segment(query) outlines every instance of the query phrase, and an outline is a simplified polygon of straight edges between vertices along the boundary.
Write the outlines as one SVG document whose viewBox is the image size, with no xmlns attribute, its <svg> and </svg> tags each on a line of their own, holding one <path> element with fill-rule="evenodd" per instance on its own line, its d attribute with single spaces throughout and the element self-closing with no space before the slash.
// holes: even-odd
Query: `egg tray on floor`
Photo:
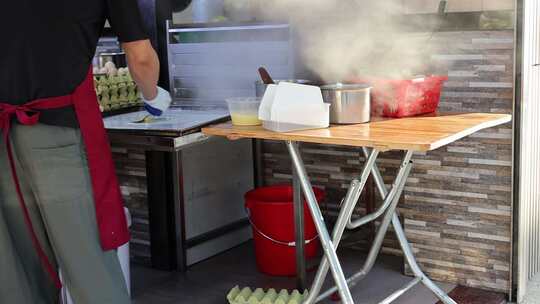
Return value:
<svg viewBox="0 0 540 304">
<path fill-rule="evenodd" d="M 308 295 L 307 290 L 302 295 L 297 289 L 290 293 L 286 290 L 282 290 L 278 293 L 275 289 L 270 289 L 265 292 L 261 287 L 253 291 L 248 287 L 241 289 L 236 285 L 227 295 L 227 299 L 230 304 L 301 304 Z"/>
<path fill-rule="evenodd" d="M 139 91 L 135 83 L 129 74 L 125 75 L 119 75 L 115 76 L 107 75 L 98 75 L 94 76 L 94 83 L 98 101 L 103 112 L 137 106 L 141 106 L 142 102 Z"/>
</svg>

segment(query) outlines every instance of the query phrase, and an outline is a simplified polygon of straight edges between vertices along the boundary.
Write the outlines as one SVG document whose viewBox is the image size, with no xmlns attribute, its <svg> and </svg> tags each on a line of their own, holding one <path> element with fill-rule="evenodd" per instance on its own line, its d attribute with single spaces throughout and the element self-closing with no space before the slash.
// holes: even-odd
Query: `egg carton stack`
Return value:
<svg viewBox="0 0 540 304">
<path fill-rule="evenodd" d="M 227 294 L 227 299 L 230 304 L 301 304 L 308 296 L 308 291 L 305 291 L 303 294 L 296 290 L 289 294 L 288 290 L 282 290 L 278 293 L 275 289 L 270 289 L 265 292 L 262 288 L 258 288 L 253 292 L 248 286 L 242 289 L 238 286 L 236 286 Z"/>
<path fill-rule="evenodd" d="M 116 68 L 113 62 L 108 62 L 102 69 L 94 68 L 94 82 L 100 108 L 102 112 L 106 112 L 116 110 L 137 106 L 142 106 L 142 100 L 138 89 L 131 76 L 128 68 Z"/>
</svg>

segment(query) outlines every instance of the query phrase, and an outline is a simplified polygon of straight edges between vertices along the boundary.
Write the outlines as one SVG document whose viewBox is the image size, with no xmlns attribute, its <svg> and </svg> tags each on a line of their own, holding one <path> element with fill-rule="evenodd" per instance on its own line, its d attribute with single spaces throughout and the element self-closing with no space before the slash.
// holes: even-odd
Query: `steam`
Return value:
<svg viewBox="0 0 540 304">
<path fill-rule="evenodd" d="M 413 34 L 407 31 L 407 25 L 404 18 L 397 17 L 403 13 L 400 0 L 265 0 L 263 12 L 266 19 L 286 19 L 293 25 L 300 54 L 305 67 L 326 82 L 339 82 L 358 76 L 380 76 L 396 78 L 421 74 L 425 71 L 429 42 L 432 36 L 428 29 L 422 34 Z"/>
</svg>

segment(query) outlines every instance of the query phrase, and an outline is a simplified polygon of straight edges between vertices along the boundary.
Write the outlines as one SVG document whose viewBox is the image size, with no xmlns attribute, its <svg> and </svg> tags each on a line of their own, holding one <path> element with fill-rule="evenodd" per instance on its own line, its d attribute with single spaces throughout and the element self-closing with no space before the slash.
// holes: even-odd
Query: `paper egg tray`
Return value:
<svg viewBox="0 0 540 304">
<path fill-rule="evenodd" d="M 227 296 L 227 299 L 230 304 L 301 304 L 308 295 L 307 290 L 302 295 L 297 289 L 290 293 L 286 290 L 282 290 L 278 293 L 275 289 L 270 289 L 265 292 L 261 287 L 253 291 L 248 287 L 241 289 L 237 286 L 231 290 Z"/>
<path fill-rule="evenodd" d="M 94 78 L 94 83 L 96 92 L 101 109 L 105 112 L 107 111 L 116 110 L 129 107 L 142 105 L 142 102 L 139 91 L 135 83 L 129 74 L 125 75 L 112 76 L 108 75 L 96 75 Z"/>
</svg>

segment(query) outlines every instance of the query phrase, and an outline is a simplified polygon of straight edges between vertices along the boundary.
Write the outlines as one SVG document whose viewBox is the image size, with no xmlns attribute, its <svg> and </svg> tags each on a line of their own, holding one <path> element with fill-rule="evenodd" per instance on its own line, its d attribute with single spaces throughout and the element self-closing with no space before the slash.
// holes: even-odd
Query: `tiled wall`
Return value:
<svg viewBox="0 0 540 304">
<path fill-rule="evenodd" d="M 509 289 L 511 241 L 511 211 L 512 133 L 511 124 L 502 127 L 488 129 L 422 158 L 425 163 L 418 167 L 412 176 L 418 178 L 407 185 L 406 200 L 403 210 L 405 217 L 410 219 L 405 226 L 408 235 L 415 244 L 417 254 L 424 267 L 433 277 L 455 281 L 465 285 L 485 287 L 504 291 Z M 433 57 L 442 68 L 448 67 L 450 78 L 444 95 L 441 110 L 455 112 L 475 112 L 512 113 L 513 101 L 513 31 L 504 32 L 471 32 L 455 34 L 451 33 L 441 34 L 436 40 L 447 41 L 445 50 Z M 435 234 L 430 238 L 424 238 L 425 230 Z M 433 210 L 427 217 L 424 210 Z"/>
<path fill-rule="evenodd" d="M 149 265 L 150 261 L 150 241 L 148 216 L 147 193 L 146 171 L 145 152 L 131 147 L 121 147 L 113 145 L 113 156 L 116 166 L 121 189 L 125 202 L 131 213 L 132 217 L 130 253 L 132 261 L 142 264 Z"/>
<path fill-rule="evenodd" d="M 511 214 L 511 125 L 504 126 L 480 132 L 468 138 L 436 151 L 425 154 L 417 153 L 414 158 L 415 166 L 405 189 L 404 200 L 400 206 L 401 216 L 405 218 L 405 229 L 423 269 L 434 279 L 501 291 L 507 291 L 509 287 Z M 431 57 L 438 71 L 451 76 L 444 89 L 440 110 L 447 112 L 483 112 L 512 113 L 513 51 L 513 31 L 495 31 L 489 32 L 473 31 L 436 33 L 431 42 L 438 48 Z M 342 147 L 304 144 L 302 150 L 308 170 L 316 185 L 324 187 L 329 194 L 329 199 L 324 207 L 328 217 L 337 215 L 335 203 L 340 201 L 350 180 L 358 174 L 363 160 L 358 149 Z M 283 144 L 267 141 L 264 145 L 264 155 L 266 180 L 269 184 L 288 182 L 290 178 L 290 163 Z M 383 154 L 380 163 L 386 181 L 390 183 L 399 163 L 396 152 Z M 386 240 L 384 251 L 388 253 L 399 253 L 392 235 Z M 362 245 L 361 239 L 355 246 Z M 360 208 L 357 212 L 362 213 L 364 209 Z"/>
</svg>

